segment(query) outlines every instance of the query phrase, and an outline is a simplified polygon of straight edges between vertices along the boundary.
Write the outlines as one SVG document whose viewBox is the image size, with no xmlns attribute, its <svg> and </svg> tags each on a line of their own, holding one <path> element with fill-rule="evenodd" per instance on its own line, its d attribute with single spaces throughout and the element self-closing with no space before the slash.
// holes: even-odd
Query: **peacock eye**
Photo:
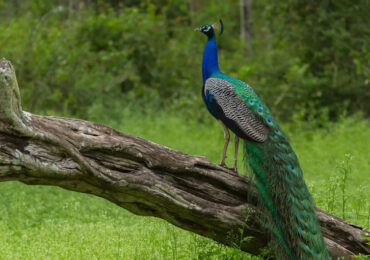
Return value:
<svg viewBox="0 0 370 260">
<path fill-rule="evenodd" d="M 210 30 L 210 26 L 205 26 L 203 30 L 206 32 L 208 32 Z"/>
</svg>

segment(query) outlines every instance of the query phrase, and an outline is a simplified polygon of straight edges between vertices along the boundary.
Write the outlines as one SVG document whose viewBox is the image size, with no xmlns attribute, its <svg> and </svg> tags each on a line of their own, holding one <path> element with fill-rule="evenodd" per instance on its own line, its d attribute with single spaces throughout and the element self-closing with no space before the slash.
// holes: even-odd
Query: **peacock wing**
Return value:
<svg viewBox="0 0 370 260">
<path fill-rule="evenodd" d="M 233 84 L 226 80 L 221 78 L 211 77 L 205 82 L 204 95 L 218 104 L 216 105 L 220 108 L 221 112 L 218 116 L 223 123 L 236 134 L 244 139 L 252 140 L 258 142 L 264 142 L 268 137 L 270 129 L 260 117 L 252 110 L 247 106 L 246 102 L 237 92 Z"/>
</svg>

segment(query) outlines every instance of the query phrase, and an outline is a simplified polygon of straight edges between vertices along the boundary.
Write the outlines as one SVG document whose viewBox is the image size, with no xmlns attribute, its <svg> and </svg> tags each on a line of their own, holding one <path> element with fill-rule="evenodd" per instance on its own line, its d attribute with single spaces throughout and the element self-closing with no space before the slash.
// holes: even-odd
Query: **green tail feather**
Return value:
<svg viewBox="0 0 370 260">
<path fill-rule="evenodd" d="M 280 259 L 295 259 L 299 260 L 312 259 L 331 259 L 326 249 L 314 209 L 314 204 L 304 181 L 297 157 L 289 144 L 286 134 L 282 132 L 275 122 L 275 123 L 268 140 L 264 143 L 260 143 L 249 141 L 244 141 L 244 155 L 253 171 L 256 178 L 256 185 L 260 193 L 266 213 L 270 216 L 270 228 L 274 234 L 275 240 L 279 242 L 285 250 L 284 254 L 276 257 Z"/>
<path fill-rule="evenodd" d="M 216 73 L 211 76 L 227 80 L 234 88 L 235 94 L 245 101 L 245 105 L 250 113 L 256 120 L 264 123 L 270 130 L 268 139 L 262 143 L 245 140 L 244 145 L 244 155 L 246 160 L 252 169 L 256 180 L 256 185 L 259 190 L 262 202 L 261 209 L 266 209 L 262 212 L 268 216 L 269 226 L 272 236 L 278 244 L 282 245 L 285 250 L 276 250 L 276 259 L 295 259 L 299 260 L 314 259 L 330 259 L 321 233 L 319 224 L 314 209 L 314 205 L 303 178 L 301 169 L 297 158 L 288 141 L 288 137 L 279 127 L 268 108 L 250 87 L 242 81 L 221 73 Z"/>
</svg>

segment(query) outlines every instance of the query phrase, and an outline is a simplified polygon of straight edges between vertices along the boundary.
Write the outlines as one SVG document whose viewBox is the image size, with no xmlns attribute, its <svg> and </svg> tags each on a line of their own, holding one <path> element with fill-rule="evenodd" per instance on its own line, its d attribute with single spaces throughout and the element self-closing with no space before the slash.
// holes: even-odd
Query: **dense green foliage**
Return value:
<svg viewBox="0 0 370 260">
<path fill-rule="evenodd" d="M 85 194 L 76 193 L 52 187 L 33 187 L 18 183 L 5 182 L 0 184 L 0 258 L 5 260 L 22 259 L 135 259 L 155 260 L 162 259 L 182 260 L 195 259 L 200 260 L 219 259 L 229 260 L 256 259 L 245 253 L 218 244 L 210 240 L 174 227 L 160 219 L 135 216 L 105 200 Z M 370 166 L 366 154 L 370 154 L 370 147 L 363 140 L 370 140 L 369 123 L 355 118 L 344 120 L 340 123 L 331 125 L 327 130 L 288 132 L 291 137 L 293 147 L 298 154 L 307 183 L 318 206 L 322 209 L 341 217 L 343 211 L 345 219 L 369 229 L 370 207 L 368 189 Z M 105 121 L 104 123 L 113 125 L 118 129 L 193 154 L 205 155 L 213 161 L 219 161 L 223 138 L 222 132 L 216 122 L 203 126 L 193 120 L 185 124 L 184 120 L 164 115 L 157 115 L 155 120 L 147 118 L 138 122 L 135 117 L 120 124 L 115 121 Z M 353 169 L 345 180 L 342 168 Z M 351 153 L 350 168 L 346 166 L 346 153 Z M 228 152 L 229 158 L 228 165 L 232 163 L 232 149 Z M 214 141 L 207 140 L 209 135 L 213 135 Z M 183 132 L 187 132 L 187 138 L 183 137 Z M 343 205 L 342 197 L 347 201 Z"/>
<path fill-rule="evenodd" d="M 343 113 L 362 110 L 369 114 L 370 82 L 370 24 L 367 17 L 370 10 L 370 2 L 366 0 L 356 1 L 356 3 L 349 1 L 321 1 L 317 2 L 307 1 L 291 0 L 287 1 L 275 1 L 274 5 L 268 3 L 271 1 L 255 1 L 261 14 L 261 18 L 273 33 L 273 38 L 267 39 L 273 46 L 267 56 L 272 55 L 269 59 L 275 65 L 273 70 L 269 66 L 267 73 L 274 71 L 271 76 L 275 81 L 280 78 L 280 84 L 274 84 L 278 89 L 276 96 L 282 95 L 281 109 L 288 108 L 295 104 L 299 104 L 300 113 L 310 116 L 320 116 L 323 112 L 331 118 Z"/>
<path fill-rule="evenodd" d="M 126 108 L 145 111 L 163 107 L 168 110 L 176 110 L 203 119 L 208 113 L 193 113 L 203 106 L 199 93 L 201 86 L 201 60 L 205 38 L 191 30 L 194 26 L 217 21 L 221 16 L 225 23 L 225 35 L 218 38 L 220 49 L 220 64 L 223 71 L 248 82 L 279 117 L 287 120 L 293 117 L 311 120 L 315 118 L 321 125 L 328 117 L 335 118 L 342 114 L 361 111 L 369 115 L 370 61 L 370 28 L 367 16 L 370 11 L 370 3 L 366 0 L 354 3 L 342 0 L 333 2 L 328 1 L 313 5 L 310 1 L 253 1 L 251 26 L 253 31 L 252 52 L 247 55 L 247 47 L 239 40 L 239 1 L 221 0 L 204 1 L 199 10 L 189 12 L 188 1 L 157 0 L 144 2 L 138 1 L 76 1 L 72 7 L 65 1 L 30 0 L 21 2 L 0 0 L 0 55 L 9 58 L 16 66 L 19 77 L 23 99 L 26 108 L 33 111 L 57 111 L 89 118 L 91 114 L 114 107 L 119 110 L 124 103 Z"/>
<path fill-rule="evenodd" d="M 368 17 L 370 6 L 369 0 L 349 1 L 345 0 L 312 2 L 307 0 L 253 1 L 251 26 L 253 30 L 253 41 L 245 43 L 240 42 L 239 0 L 199 0 L 200 5 L 190 11 L 189 0 L 0 0 L 0 56 L 11 60 L 17 71 L 24 109 L 36 113 L 79 117 L 110 125 L 115 128 L 191 154 L 203 155 L 215 162 L 219 162 L 223 140 L 222 131 L 206 110 L 201 99 L 201 61 L 205 38 L 192 30 L 196 26 L 224 19 L 225 31 L 223 37 L 218 37 L 220 66 L 222 71 L 249 83 L 270 108 L 275 117 L 286 123 L 283 128 L 289 135 L 302 167 L 304 176 L 319 207 L 354 223 L 369 228 L 370 204 L 368 198 L 370 139 L 369 122 L 365 119 L 370 113 L 370 29 Z M 0 259 L 252 259 L 249 255 L 176 228 L 158 219 L 137 217 L 102 199 L 49 187 L 31 187 L 15 183 L 0 183 Z M 357 113 L 364 115 L 345 119 L 343 115 Z M 227 155 L 232 158 L 232 148 Z"/>
</svg>

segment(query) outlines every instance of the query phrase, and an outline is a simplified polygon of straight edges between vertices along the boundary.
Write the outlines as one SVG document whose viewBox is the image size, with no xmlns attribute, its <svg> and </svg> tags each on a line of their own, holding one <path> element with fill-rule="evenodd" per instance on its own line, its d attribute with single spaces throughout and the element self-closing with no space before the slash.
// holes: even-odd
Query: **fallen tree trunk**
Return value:
<svg viewBox="0 0 370 260">
<path fill-rule="evenodd" d="M 241 239 L 239 228 L 243 227 L 245 236 L 252 237 L 242 243 L 241 249 L 252 254 L 259 254 L 262 248 L 268 244 L 269 238 L 263 226 L 255 216 L 258 212 L 256 205 L 257 192 L 250 182 L 248 177 L 231 172 L 209 161 L 203 157 L 188 155 L 148 141 L 116 131 L 106 126 L 82 120 L 34 115 L 22 111 L 19 92 L 14 69 L 7 60 L 0 60 L 0 181 L 18 181 L 28 184 L 59 186 L 66 189 L 100 196 L 138 215 L 155 216 L 166 220 L 179 227 L 213 239 L 228 246 Z M 369 235 L 369 232 L 321 210 L 317 209 L 322 231 L 330 253 L 333 258 L 361 253 L 369 254 L 370 250 L 361 234 Z M 245 215 L 250 216 L 245 224 Z"/>
</svg>

